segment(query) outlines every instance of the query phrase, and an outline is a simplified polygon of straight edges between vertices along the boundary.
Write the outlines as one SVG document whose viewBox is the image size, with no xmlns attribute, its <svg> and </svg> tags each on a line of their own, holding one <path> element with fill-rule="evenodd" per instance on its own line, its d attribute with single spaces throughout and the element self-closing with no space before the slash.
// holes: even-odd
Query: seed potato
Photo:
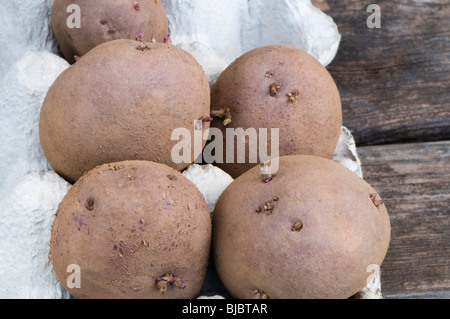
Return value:
<svg viewBox="0 0 450 319">
<path fill-rule="evenodd" d="M 56 275 L 68 292 L 76 298 L 104 299 L 127 298 L 133 299 L 182 298 L 195 298 L 202 287 L 209 258 L 211 234 L 211 221 L 208 206 L 202 195 L 193 184 L 180 173 L 165 165 L 146 161 L 126 161 L 102 165 L 92 170 L 77 181 L 64 198 L 59 208 L 52 228 L 50 246 L 51 259 Z M 72 264 L 79 267 L 79 287 L 74 287 L 73 268 L 68 269 Z"/>
<path fill-rule="evenodd" d="M 216 269 L 224 285 L 235 298 L 310 299 L 332 299 L 349 298 L 365 287 L 374 265 L 381 266 L 390 242 L 390 220 L 385 206 L 374 189 L 350 170 L 330 160 L 315 156 L 293 155 L 280 158 L 280 169 L 269 183 L 262 182 L 259 166 L 252 168 L 233 182 L 220 197 L 213 214 L 213 251 Z"/>
<path fill-rule="evenodd" d="M 165 9 L 160 0 L 117 0 L 113 1 L 107 0 L 55 0 L 52 8 L 51 17 L 52 27 L 61 49 L 66 59 L 70 64 L 75 62 L 75 56 L 79 57 L 84 55 L 96 46 L 111 40 L 124 39 L 136 39 L 139 30 L 143 32 L 147 37 L 143 40 L 150 41 L 154 33 L 157 42 L 163 42 L 164 38 L 168 33 L 168 21 Z M 79 27 L 71 23 L 75 23 L 77 18 L 81 19 Z M 81 12 L 76 12 L 71 5 L 77 5 Z M 79 13 L 79 17 L 75 16 Z"/>
<path fill-rule="evenodd" d="M 232 141 L 227 140 L 225 132 L 226 128 L 243 128 L 268 129 L 268 144 L 267 151 L 270 156 L 271 144 L 271 128 L 279 128 L 279 156 L 290 155 L 313 155 L 331 159 L 338 142 L 342 125 L 342 113 L 340 95 L 333 79 L 327 70 L 314 58 L 302 50 L 294 47 L 282 45 L 271 45 L 258 48 L 244 54 L 230 65 L 219 77 L 212 90 L 211 97 L 211 109 L 213 113 L 228 108 L 230 113 L 221 114 L 213 122 L 211 126 L 222 129 L 224 138 L 224 146 Z M 245 163 L 238 163 L 237 154 L 237 141 L 235 141 L 234 158 L 234 163 L 218 163 L 219 166 L 234 178 L 236 178 L 258 163 L 250 163 L 247 151 Z M 249 146 L 249 137 L 245 141 L 247 150 Z M 232 121 L 227 124 L 227 119 Z"/>
<path fill-rule="evenodd" d="M 73 183 L 86 172 L 102 164 L 127 160 L 147 160 L 166 164 L 180 171 L 190 164 L 185 162 L 173 162 L 172 150 L 179 140 L 171 140 L 174 129 L 181 128 L 188 130 L 194 146 L 194 121 L 210 114 L 210 87 L 203 69 L 189 53 L 171 44 L 161 43 L 141 42 L 130 40 L 115 40 L 97 46 L 76 63 L 62 73 L 51 86 L 42 106 L 39 125 L 40 142 L 45 155 L 52 168 L 67 180 Z M 201 150 L 191 146 L 191 162 L 199 155 Z M 204 123 L 204 129 L 209 128 L 209 123 Z"/>
</svg>

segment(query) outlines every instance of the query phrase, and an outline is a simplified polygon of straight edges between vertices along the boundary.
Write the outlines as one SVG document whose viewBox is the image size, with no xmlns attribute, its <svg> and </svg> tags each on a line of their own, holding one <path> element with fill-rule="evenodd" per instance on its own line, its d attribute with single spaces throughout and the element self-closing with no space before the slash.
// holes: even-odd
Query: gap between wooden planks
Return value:
<svg viewBox="0 0 450 319">
<path fill-rule="evenodd" d="M 375 188 L 385 200 L 385 204 L 390 214 L 392 230 L 390 248 L 381 269 L 382 289 L 384 298 L 450 298 L 450 141 L 434 142 L 360 147 L 358 151 L 362 164 L 364 179 Z"/>
<path fill-rule="evenodd" d="M 336 58 L 328 67 L 339 88 L 343 104 L 344 125 L 352 131 L 358 146 L 431 141 L 450 140 L 450 0 L 425 1 L 421 0 L 396 1 L 384 0 L 369 2 L 350 0 L 312 0 L 312 3 L 334 19 L 342 36 L 342 40 Z M 372 3 L 379 5 L 381 12 L 381 28 L 370 29 L 367 25 L 367 18 L 372 14 L 367 12 L 367 7 Z"/>
</svg>

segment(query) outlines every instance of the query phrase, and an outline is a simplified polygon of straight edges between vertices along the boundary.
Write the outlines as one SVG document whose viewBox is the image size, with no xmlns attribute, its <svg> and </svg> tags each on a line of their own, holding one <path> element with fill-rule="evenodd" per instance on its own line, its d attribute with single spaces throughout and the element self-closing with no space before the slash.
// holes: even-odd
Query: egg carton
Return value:
<svg viewBox="0 0 450 319">
<path fill-rule="evenodd" d="M 57 208 L 71 186 L 51 169 L 40 147 L 38 129 L 40 109 L 46 94 L 53 82 L 69 65 L 61 56 L 50 23 L 50 14 L 53 0 L 9 0 L 0 2 L 0 15 L 2 22 L 0 62 L 0 134 L 3 138 L 0 148 L 0 244 L 0 298 L 28 299 L 33 298 L 60 299 L 71 298 L 55 277 L 49 256 L 49 245 L 51 228 Z M 306 0 L 232 0 L 163 0 L 167 13 L 173 43 L 191 53 L 203 68 L 212 86 L 223 70 L 235 59 L 244 53 L 258 47 L 271 44 L 291 45 L 305 50 L 326 66 L 333 60 L 339 47 L 341 37 L 333 20 Z M 193 182 L 203 194 L 212 212 L 220 194 L 233 181 L 229 175 L 212 165 L 194 165 L 188 167 L 183 174 Z M 333 159 L 362 177 L 361 166 L 351 132 L 343 126 L 341 137 Z M 231 298 L 217 276 L 211 262 L 200 298 Z M 376 272 L 366 287 L 354 298 L 381 298 L 380 275 Z"/>
</svg>

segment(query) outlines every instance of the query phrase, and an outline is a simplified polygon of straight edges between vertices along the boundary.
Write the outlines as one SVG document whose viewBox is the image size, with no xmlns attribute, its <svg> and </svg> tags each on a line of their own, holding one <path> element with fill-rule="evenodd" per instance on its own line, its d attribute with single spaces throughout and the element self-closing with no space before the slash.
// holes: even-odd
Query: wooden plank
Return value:
<svg viewBox="0 0 450 319">
<path fill-rule="evenodd" d="M 390 215 L 392 230 L 390 247 L 385 260 L 381 268 L 382 290 L 384 298 L 450 298 L 450 141 L 429 143 L 360 147 L 358 151 L 362 164 L 364 179 L 374 187 L 384 199 Z"/>
<path fill-rule="evenodd" d="M 353 132 L 358 146 L 408 142 L 416 142 L 450 140 L 450 0 L 412 0 L 367 2 L 355 0 L 313 0 L 312 2 L 335 20 L 342 35 L 342 41 L 336 58 L 328 68 L 339 88 L 343 103 L 344 124 Z M 371 13 L 367 13 L 367 6 L 372 3 L 379 4 L 381 11 L 381 28 L 368 29 L 366 22 Z"/>
</svg>

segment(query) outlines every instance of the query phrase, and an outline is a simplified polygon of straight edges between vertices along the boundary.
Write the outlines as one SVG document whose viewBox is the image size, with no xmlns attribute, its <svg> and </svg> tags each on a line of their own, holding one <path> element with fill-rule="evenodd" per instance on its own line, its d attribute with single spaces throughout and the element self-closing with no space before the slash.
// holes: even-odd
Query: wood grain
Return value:
<svg viewBox="0 0 450 319">
<path fill-rule="evenodd" d="M 362 147 L 358 150 L 362 163 L 364 177 L 380 194 L 385 199 L 385 203 L 390 215 L 392 229 L 390 249 L 381 268 L 382 290 L 384 298 L 450 298 L 450 142 L 436 142 L 394 145 Z"/>
<path fill-rule="evenodd" d="M 394 143 L 450 140 L 450 0 L 413 1 L 409 0 L 367 2 L 356 0 L 313 0 L 312 2 L 335 20 L 342 35 L 342 40 L 337 56 L 328 68 L 339 88 L 343 103 L 344 124 L 353 132 L 358 146 Z M 366 22 L 368 17 L 367 6 L 373 2 L 381 7 L 381 29 L 368 29 Z"/>
</svg>

